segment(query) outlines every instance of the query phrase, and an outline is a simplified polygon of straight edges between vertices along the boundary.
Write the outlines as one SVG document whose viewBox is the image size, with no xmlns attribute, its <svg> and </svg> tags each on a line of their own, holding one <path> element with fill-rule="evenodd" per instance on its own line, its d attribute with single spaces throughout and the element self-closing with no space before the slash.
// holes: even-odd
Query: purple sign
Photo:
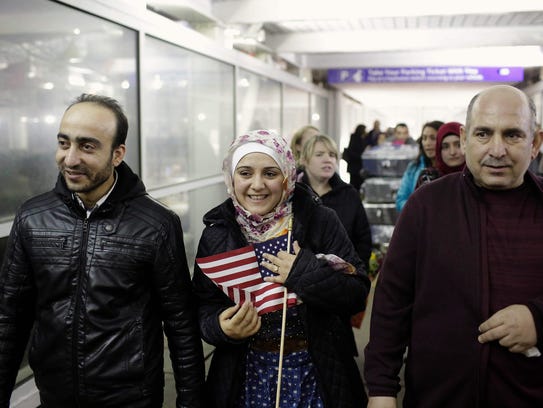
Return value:
<svg viewBox="0 0 543 408">
<path fill-rule="evenodd" d="M 524 78 L 524 68 L 520 67 L 387 67 L 383 68 L 356 68 L 334 69 L 328 70 L 328 83 L 399 83 L 422 82 L 521 82 Z"/>
</svg>

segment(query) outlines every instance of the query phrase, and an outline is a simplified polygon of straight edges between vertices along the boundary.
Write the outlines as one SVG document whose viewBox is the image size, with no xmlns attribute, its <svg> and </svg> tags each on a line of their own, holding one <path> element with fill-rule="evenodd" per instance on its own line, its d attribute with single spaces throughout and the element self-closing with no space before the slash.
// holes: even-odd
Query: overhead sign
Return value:
<svg viewBox="0 0 543 408">
<path fill-rule="evenodd" d="M 386 67 L 384 68 L 356 68 L 334 69 L 328 70 L 328 82 L 333 84 L 348 83 L 401 83 L 424 82 L 521 82 L 524 78 L 524 68 L 520 67 Z"/>
</svg>

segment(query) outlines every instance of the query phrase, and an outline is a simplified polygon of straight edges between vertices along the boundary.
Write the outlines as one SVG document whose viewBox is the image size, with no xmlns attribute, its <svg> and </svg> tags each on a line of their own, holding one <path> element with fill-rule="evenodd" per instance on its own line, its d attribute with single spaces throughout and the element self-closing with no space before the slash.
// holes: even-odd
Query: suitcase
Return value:
<svg viewBox="0 0 543 408">
<path fill-rule="evenodd" d="M 395 225 L 398 215 L 395 203 L 369 203 L 364 201 L 363 203 L 366 214 L 370 225 Z"/>
<path fill-rule="evenodd" d="M 369 203 L 394 203 L 396 200 L 397 193 L 402 179 L 398 177 L 373 177 L 365 180 L 361 187 L 361 192 L 363 199 Z"/>
<path fill-rule="evenodd" d="M 409 164 L 412 161 L 417 157 L 419 150 L 418 145 L 403 145 L 399 146 L 385 145 L 365 150 L 362 156 L 363 162 L 363 167 L 368 174 L 374 176 L 397 177 L 401 177 Z"/>
<path fill-rule="evenodd" d="M 394 225 L 372 225 L 370 226 L 372 237 L 372 243 L 375 245 L 381 245 L 388 246 L 394 230 Z"/>
</svg>

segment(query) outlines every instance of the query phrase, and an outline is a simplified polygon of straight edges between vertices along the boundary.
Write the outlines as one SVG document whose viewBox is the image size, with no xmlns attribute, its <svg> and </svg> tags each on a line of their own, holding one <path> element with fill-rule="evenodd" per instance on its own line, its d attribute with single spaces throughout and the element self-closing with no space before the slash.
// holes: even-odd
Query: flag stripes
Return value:
<svg viewBox="0 0 543 408">
<path fill-rule="evenodd" d="M 253 245 L 244 247 L 223 253 L 196 259 L 198 265 L 206 276 L 210 278 L 226 295 L 236 303 L 244 302 L 248 300 L 252 301 L 259 314 L 262 314 L 281 309 L 283 300 L 284 290 L 283 286 L 275 283 L 263 281 L 257 257 Z M 287 300 L 288 305 L 296 305 L 296 297 L 295 293 L 289 293 Z"/>
</svg>

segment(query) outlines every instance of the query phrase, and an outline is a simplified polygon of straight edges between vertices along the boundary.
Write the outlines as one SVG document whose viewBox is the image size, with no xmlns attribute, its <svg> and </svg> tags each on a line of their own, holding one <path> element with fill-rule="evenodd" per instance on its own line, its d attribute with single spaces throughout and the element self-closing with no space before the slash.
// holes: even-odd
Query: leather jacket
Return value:
<svg viewBox="0 0 543 408">
<path fill-rule="evenodd" d="M 54 190 L 29 200 L 19 210 L 14 221 L 0 275 L 0 407 L 7 408 L 19 365 L 30 336 L 29 360 L 43 404 L 47 406 L 96 407 L 127 407 L 146 399 L 161 407 L 164 382 L 163 366 L 164 344 L 163 329 L 167 337 L 176 381 L 177 407 L 200 407 L 201 389 L 204 378 L 202 347 L 195 315 L 192 287 L 183 242 L 183 234 L 179 217 L 148 195 L 142 182 L 123 162 L 117 169 L 117 181 L 114 189 L 106 201 L 87 218 L 85 210 L 78 204 L 60 175 Z"/>
</svg>

